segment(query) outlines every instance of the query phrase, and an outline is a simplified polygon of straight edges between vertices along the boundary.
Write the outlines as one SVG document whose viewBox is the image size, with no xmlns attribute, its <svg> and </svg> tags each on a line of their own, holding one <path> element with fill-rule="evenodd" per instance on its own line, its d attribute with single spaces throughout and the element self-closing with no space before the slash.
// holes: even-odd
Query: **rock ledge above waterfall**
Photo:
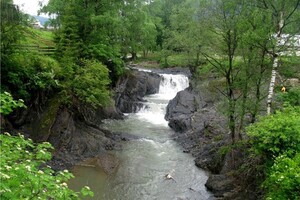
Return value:
<svg viewBox="0 0 300 200">
<path fill-rule="evenodd" d="M 142 105 L 143 97 L 146 95 L 154 94 L 158 92 L 161 79 L 159 75 L 154 73 L 135 70 L 133 70 L 125 76 L 120 79 L 117 84 L 115 98 L 116 106 L 120 111 L 124 113 L 128 113 L 137 112 Z"/>
</svg>

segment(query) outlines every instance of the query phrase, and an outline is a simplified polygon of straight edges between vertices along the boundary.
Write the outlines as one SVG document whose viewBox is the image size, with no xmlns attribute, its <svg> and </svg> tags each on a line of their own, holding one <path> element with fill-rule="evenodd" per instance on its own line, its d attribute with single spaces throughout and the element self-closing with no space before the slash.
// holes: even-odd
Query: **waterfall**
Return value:
<svg viewBox="0 0 300 200">
<path fill-rule="evenodd" d="M 145 102 L 143 107 L 141 108 L 137 114 L 140 119 L 151 123 L 157 125 L 168 126 L 168 123 L 164 118 L 166 112 L 166 108 L 169 101 L 170 100 L 174 98 L 179 91 L 183 90 L 189 86 L 189 81 L 187 76 L 180 74 L 175 75 L 169 74 L 160 74 L 162 77 L 159 88 L 159 92 L 153 95 L 149 95 L 144 99 L 148 102 Z"/>
<path fill-rule="evenodd" d="M 189 81 L 187 76 L 179 74 L 180 75 L 165 74 L 161 74 L 162 78 L 162 80 L 160 84 L 158 95 L 159 97 L 164 99 L 166 100 L 170 100 L 174 98 L 176 96 L 177 92 L 181 91 L 185 89 L 189 86 Z"/>
</svg>

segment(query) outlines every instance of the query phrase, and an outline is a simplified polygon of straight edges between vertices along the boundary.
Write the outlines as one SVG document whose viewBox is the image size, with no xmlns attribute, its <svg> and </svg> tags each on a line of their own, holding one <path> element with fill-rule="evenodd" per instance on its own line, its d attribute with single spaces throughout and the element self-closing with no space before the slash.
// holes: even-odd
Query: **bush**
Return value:
<svg viewBox="0 0 300 200">
<path fill-rule="evenodd" d="M 51 143 L 34 144 L 30 139 L 26 140 L 22 135 L 16 136 L 10 136 L 7 132 L 5 135 L 1 134 L 0 137 L 1 150 L 0 169 L 1 184 L 0 185 L 0 199 L 75 199 L 79 199 L 79 193 L 69 189 L 66 182 L 74 176 L 66 170 L 56 173 L 48 166 L 44 163 L 51 158 L 51 153 L 48 151 L 52 149 Z M 80 192 L 84 196 L 93 194 L 88 187 L 84 187 Z"/>
<path fill-rule="evenodd" d="M 300 107 L 298 106 L 292 107 L 290 106 L 283 109 L 283 111 L 278 111 L 273 115 L 264 117 L 258 122 L 248 127 L 247 132 L 250 137 L 251 151 L 254 155 L 253 157 L 261 158 L 264 163 L 262 166 L 262 171 L 265 172 L 265 179 L 262 185 L 265 190 L 266 199 L 271 200 L 291 199 L 292 200 L 300 199 L 300 131 Z"/>
<path fill-rule="evenodd" d="M 294 157 L 290 158 L 286 155 L 282 155 L 276 158 L 274 164 L 271 168 L 263 185 L 267 192 L 266 199 L 269 200 L 295 200 L 300 199 L 300 151 Z"/>
<path fill-rule="evenodd" d="M 300 87 L 294 87 L 296 88 L 291 88 L 291 89 L 287 91 L 289 92 L 281 93 L 279 94 L 278 99 L 280 101 L 293 106 L 300 106 Z"/>
<path fill-rule="evenodd" d="M 106 66 L 99 62 L 95 61 L 86 60 L 83 61 L 84 65 L 78 69 L 76 73 L 75 78 L 72 83 L 72 87 L 76 95 L 80 100 L 93 106 L 94 107 L 106 105 L 110 103 L 110 92 L 108 86 L 110 82 L 109 77 L 109 71 Z"/>
<path fill-rule="evenodd" d="M 50 90 L 58 86 L 58 76 L 61 71 L 61 69 L 57 61 L 51 58 L 46 56 L 36 55 L 28 53 L 21 54 L 15 54 L 11 55 L 9 59 L 5 63 L 2 67 L 1 71 L 2 73 L 2 82 L 4 89 L 13 93 L 13 95 L 26 100 L 30 99 L 32 93 L 34 93 L 37 91 L 41 91 Z"/>
<path fill-rule="evenodd" d="M 13 109 L 23 107 L 27 107 L 24 105 L 24 101 L 22 99 L 16 100 L 14 100 L 10 93 L 6 92 L 1 92 L 0 97 L 0 103 L 1 101 L 0 108 L 0 113 L 4 115 L 6 115 L 10 114 L 13 110 Z"/>
<path fill-rule="evenodd" d="M 250 140 L 252 145 L 252 149 L 256 154 L 261 155 L 268 160 L 272 160 L 278 156 L 283 154 L 287 154 L 289 156 L 293 156 L 296 152 L 300 152 L 300 107 L 299 106 L 295 107 L 288 107 L 281 111 L 277 111 L 276 114 L 262 118 L 259 122 L 252 125 L 247 128 L 247 132 L 250 137 Z"/>
</svg>

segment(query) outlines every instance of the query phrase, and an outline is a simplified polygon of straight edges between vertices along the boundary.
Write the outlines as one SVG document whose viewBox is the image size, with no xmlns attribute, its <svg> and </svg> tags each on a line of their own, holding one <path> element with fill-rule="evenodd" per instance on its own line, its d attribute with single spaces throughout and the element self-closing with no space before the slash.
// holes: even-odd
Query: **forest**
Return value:
<svg viewBox="0 0 300 200">
<path fill-rule="evenodd" d="M 207 82 L 207 88 L 216 94 L 214 101 L 218 111 L 226 118 L 228 141 L 220 150 L 220 154 L 232 155 L 232 162 L 240 163 L 231 176 L 242 182 L 241 191 L 246 190 L 251 181 L 252 198 L 243 196 L 247 199 L 291 199 L 295 200 L 300 198 L 300 15 L 300 0 L 125 0 L 50 0 L 46 6 L 41 3 L 39 12 L 48 14 L 50 19 L 47 25 L 51 30 L 34 29 L 30 15 L 21 12 L 12 0 L 1 0 L 1 130 L 0 141 L 1 155 L 0 164 L 1 170 L 0 199 L 49 199 L 77 199 L 85 195 L 94 195 L 87 186 L 80 193 L 72 191 L 65 184 L 73 175 L 66 170 L 58 172 L 44 164 L 51 160 L 52 145 L 46 140 L 36 140 L 36 133 L 31 133 L 24 137 L 19 127 L 31 120 L 29 112 L 34 109 L 38 114 L 50 102 L 55 106 L 72 110 L 83 105 L 95 110 L 115 105 L 116 88 L 121 78 L 129 74 L 128 64 L 142 65 L 146 68 L 166 69 L 179 67 L 189 69 L 194 87 L 201 82 Z M 49 116 L 53 115 L 51 107 L 48 112 Z M 43 124 L 47 129 L 49 121 Z M 55 51 L 42 51 L 49 48 Z M 21 187 L 15 191 L 16 186 Z"/>
</svg>

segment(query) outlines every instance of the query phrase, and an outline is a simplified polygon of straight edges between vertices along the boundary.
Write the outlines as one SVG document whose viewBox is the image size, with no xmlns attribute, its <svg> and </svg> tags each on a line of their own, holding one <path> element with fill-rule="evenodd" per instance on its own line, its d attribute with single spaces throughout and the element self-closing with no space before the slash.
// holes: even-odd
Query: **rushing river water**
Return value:
<svg viewBox="0 0 300 200">
<path fill-rule="evenodd" d="M 110 152 L 120 160 L 120 164 L 116 173 L 108 175 L 101 171 L 91 167 L 76 166 L 73 171 L 75 178 L 69 182 L 70 187 L 76 190 L 85 185 L 89 185 L 96 195 L 91 199 L 108 200 L 149 200 L 155 199 L 159 200 L 194 199 L 204 200 L 208 199 L 212 196 L 206 189 L 204 185 L 207 179 L 207 174 L 202 170 L 195 166 L 193 156 L 183 153 L 181 148 L 171 137 L 173 133 L 164 117 L 168 101 L 174 97 L 178 91 L 185 89 L 188 85 L 188 78 L 183 75 L 174 75 L 160 74 L 164 77 L 160 85 L 159 93 L 152 95 L 146 97 L 144 107 L 137 113 L 127 114 L 126 120 L 107 120 L 104 126 L 108 129 L 112 131 L 129 133 L 138 136 L 140 139 L 123 142 L 121 151 L 116 151 Z M 170 173 L 174 179 L 168 180 L 164 176 Z"/>
</svg>

